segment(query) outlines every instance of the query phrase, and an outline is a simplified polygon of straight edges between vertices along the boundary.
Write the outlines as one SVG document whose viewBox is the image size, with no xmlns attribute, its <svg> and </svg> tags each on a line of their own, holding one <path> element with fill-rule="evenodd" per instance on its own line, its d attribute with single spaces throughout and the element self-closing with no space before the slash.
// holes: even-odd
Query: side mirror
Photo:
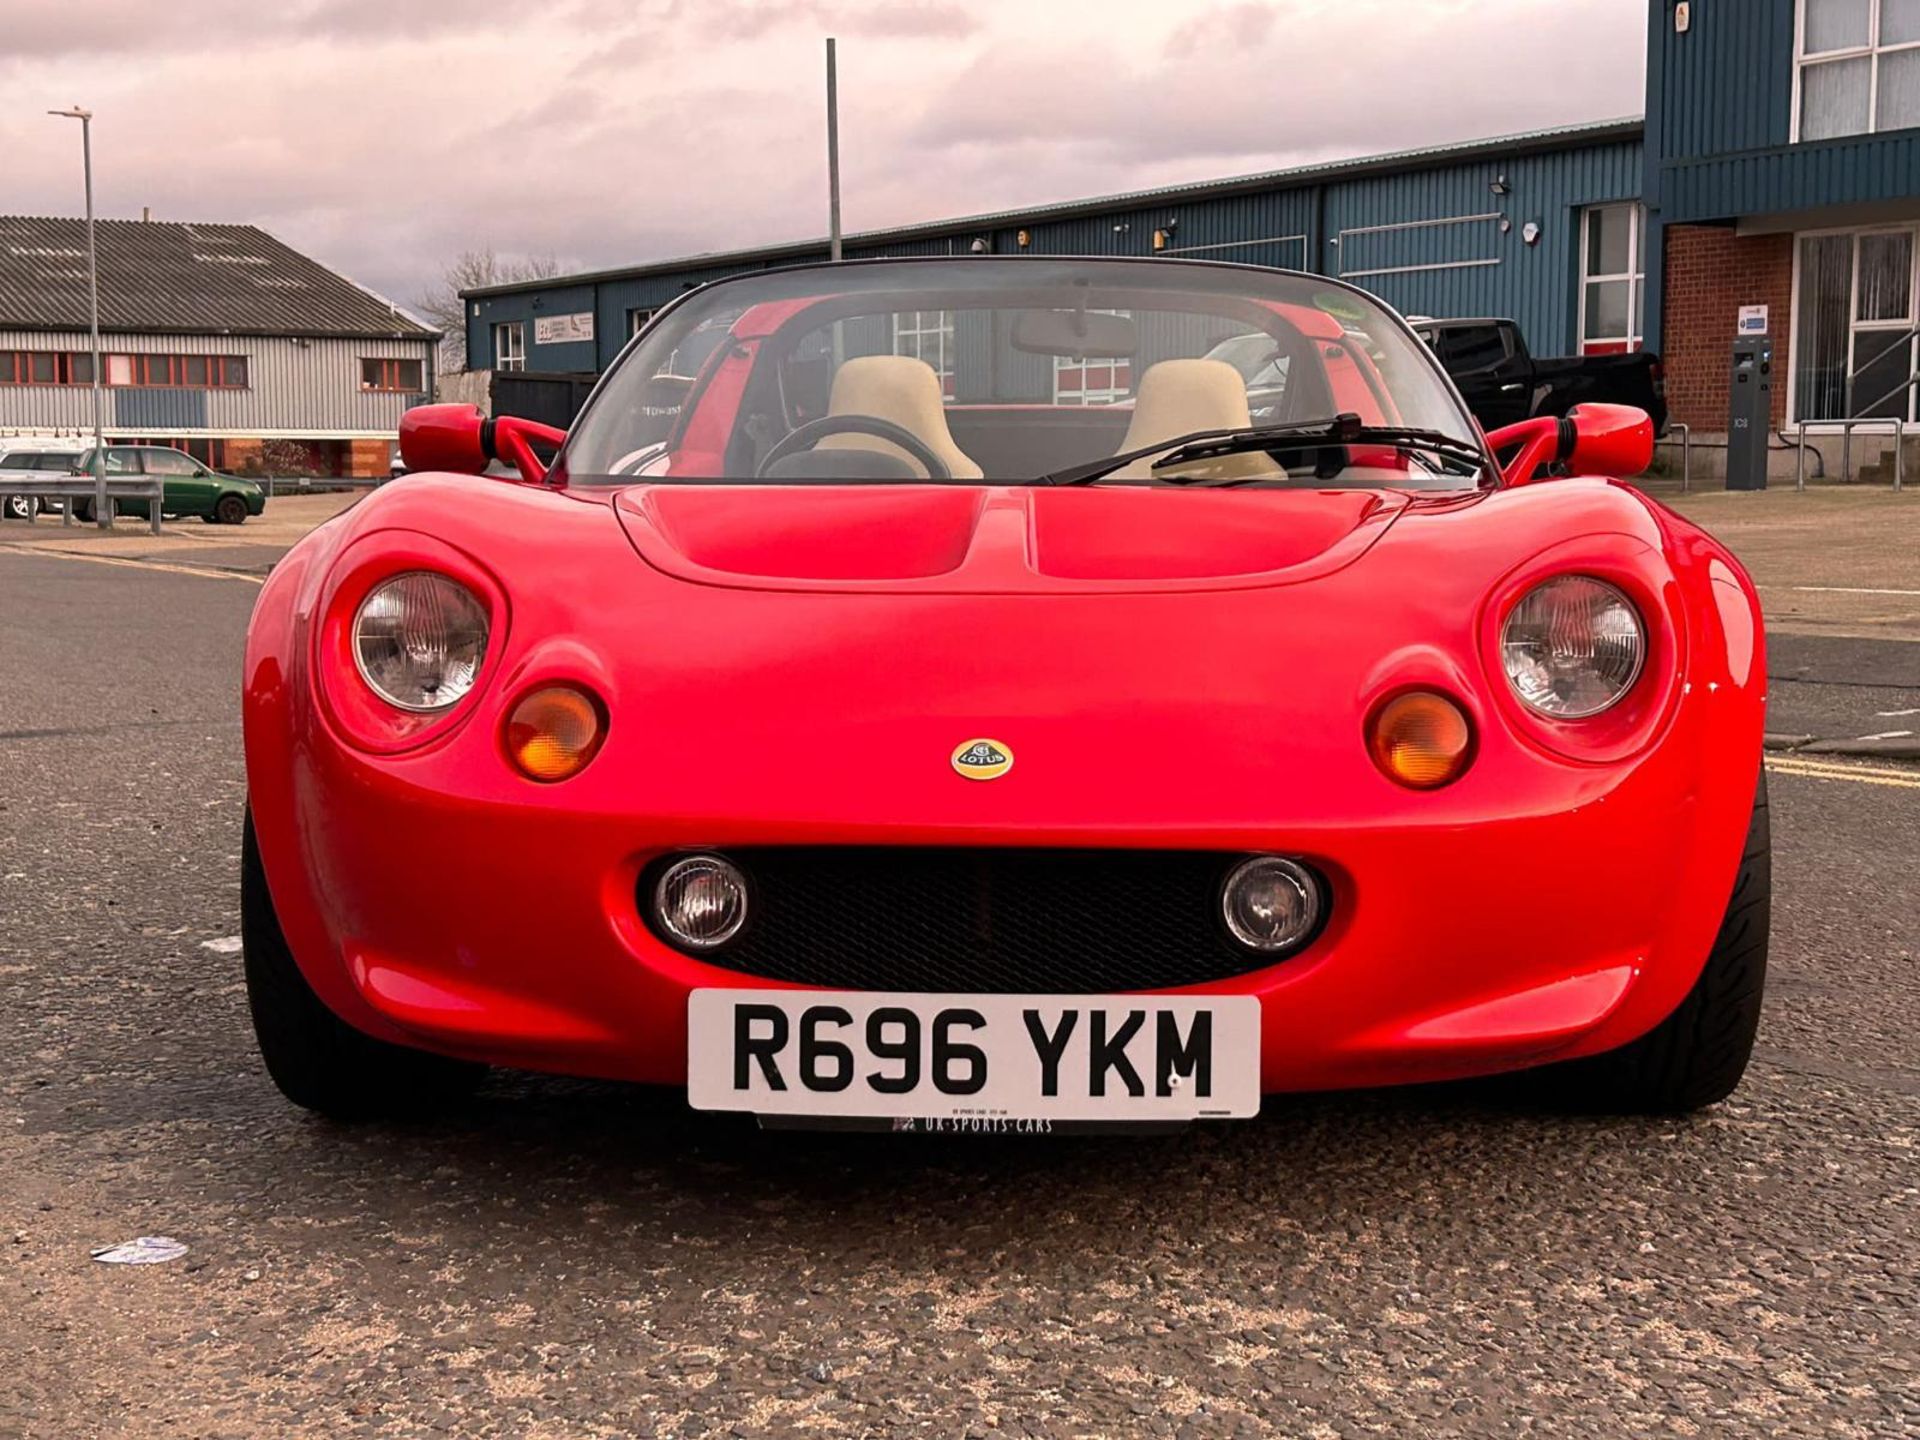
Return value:
<svg viewBox="0 0 1920 1440">
<path fill-rule="evenodd" d="M 1655 436 L 1653 422 L 1643 409 L 1618 404 L 1590 403 L 1574 407 L 1567 416 L 1575 431 L 1572 452 L 1566 462 L 1573 474 L 1629 478 L 1645 472 L 1653 463 Z"/>
<path fill-rule="evenodd" d="M 444 404 L 414 407 L 403 414 L 399 429 L 401 454 L 408 473 L 430 471 L 483 475 L 494 460 L 502 460 L 514 466 L 525 481 L 537 483 L 546 478 L 547 468 L 534 451 L 534 441 L 555 448 L 565 441 L 566 431 L 517 417 L 485 418 L 474 405 Z"/>
<path fill-rule="evenodd" d="M 438 404 L 414 407 L 403 414 L 399 426 L 400 449 L 408 472 L 431 471 L 478 475 L 484 472 L 490 460 L 480 438 L 484 419 L 476 405 Z"/>
<path fill-rule="evenodd" d="M 1503 478 L 1509 487 L 1528 484 L 1548 477 L 1544 467 L 1562 465 L 1575 475 L 1627 478 L 1641 474 L 1653 463 L 1654 426 L 1646 412 L 1634 407 L 1600 403 L 1576 405 L 1564 419 L 1538 417 L 1496 430 L 1486 437 L 1494 452 L 1514 451 L 1503 465 Z"/>
</svg>

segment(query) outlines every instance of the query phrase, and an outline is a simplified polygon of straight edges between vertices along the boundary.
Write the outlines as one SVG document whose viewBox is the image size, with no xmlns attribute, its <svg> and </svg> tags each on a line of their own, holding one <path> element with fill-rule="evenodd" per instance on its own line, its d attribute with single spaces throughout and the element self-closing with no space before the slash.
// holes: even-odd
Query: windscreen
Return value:
<svg viewBox="0 0 1920 1440">
<path fill-rule="evenodd" d="M 1323 484 L 1458 489 L 1483 483 L 1477 457 L 1398 441 L 1398 431 L 1453 438 L 1468 452 L 1481 451 L 1477 430 L 1428 352 L 1397 317 L 1367 295 L 1319 277 L 1179 261 L 1045 260 L 1006 257 L 863 263 L 772 272 L 711 285 L 664 312 L 624 352 L 576 424 L 559 462 L 569 483 L 1031 483 L 1161 447 L 1098 478 L 1103 483 Z M 1307 440 L 1169 462 L 1191 438 L 1284 434 Z M 1342 443 L 1307 443 L 1337 426 Z"/>
</svg>

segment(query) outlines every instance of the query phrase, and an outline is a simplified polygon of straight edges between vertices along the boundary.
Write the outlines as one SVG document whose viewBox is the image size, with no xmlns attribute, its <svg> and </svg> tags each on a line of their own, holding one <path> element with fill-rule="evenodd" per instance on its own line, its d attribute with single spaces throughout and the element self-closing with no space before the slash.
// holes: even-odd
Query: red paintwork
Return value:
<svg viewBox="0 0 1920 1440">
<path fill-rule="evenodd" d="M 329 1006 L 369 1034 L 498 1063 L 674 1084 L 684 1080 L 686 995 L 693 986 L 758 984 L 665 949 L 635 914 L 636 874 L 662 849 L 759 843 L 1182 846 L 1304 854 L 1330 875 L 1337 908 L 1309 951 L 1255 976 L 1208 988 L 1260 996 L 1267 1090 L 1378 1084 L 1483 1073 L 1616 1047 L 1661 1021 L 1696 979 L 1729 895 L 1759 771 L 1765 665 L 1755 592 L 1731 554 L 1685 520 L 1622 483 L 1578 479 L 1455 495 L 970 486 L 650 486 L 590 491 L 426 474 L 377 492 L 297 545 L 266 583 L 247 640 L 245 715 L 250 798 L 273 900 L 303 973 Z M 1514 702 L 1498 667 L 1497 629 L 1508 605 L 1537 580 L 1571 570 L 1602 576 L 1628 592 L 1651 624 L 1652 655 L 1630 699 L 1595 722 L 1544 722 Z M 465 577 L 495 608 L 483 686 L 449 718 L 418 724 L 374 706 L 345 659 L 342 624 L 368 583 L 422 563 Z M 1445 790 L 1414 794 L 1370 761 L 1362 724 L 1383 697 L 1418 686 L 1457 696 L 1478 737 L 1473 765 Z M 525 780 L 505 758 L 501 726 L 520 696 L 545 683 L 578 683 L 606 700 L 606 747 L 580 776 L 555 786 Z M 948 766 L 953 745 L 978 734 L 1007 742 L 1020 765 L 1001 783 L 966 784 Z"/>
</svg>

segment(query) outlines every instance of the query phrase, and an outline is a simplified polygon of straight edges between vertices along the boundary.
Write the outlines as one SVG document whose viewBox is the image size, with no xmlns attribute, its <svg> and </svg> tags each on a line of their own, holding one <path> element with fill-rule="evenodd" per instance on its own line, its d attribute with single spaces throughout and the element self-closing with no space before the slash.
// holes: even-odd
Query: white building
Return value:
<svg viewBox="0 0 1920 1440">
<path fill-rule="evenodd" d="M 402 412 L 432 395 L 437 333 L 394 305 L 250 226 L 108 220 L 98 222 L 104 428 L 110 441 L 177 445 L 217 469 L 240 473 L 385 475 Z M 90 437 L 92 416 L 85 221 L 66 218 L 0 217 L 0 437 Z"/>
</svg>

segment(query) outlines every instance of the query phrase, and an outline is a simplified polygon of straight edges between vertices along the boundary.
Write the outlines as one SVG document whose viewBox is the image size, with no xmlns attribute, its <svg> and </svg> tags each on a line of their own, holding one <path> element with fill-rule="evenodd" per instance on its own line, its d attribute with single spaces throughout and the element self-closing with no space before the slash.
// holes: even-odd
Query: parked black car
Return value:
<svg viewBox="0 0 1920 1440">
<path fill-rule="evenodd" d="M 1472 412 L 1488 431 L 1539 415 L 1562 416 L 1575 405 L 1589 401 L 1632 405 L 1648 412 L 1659 434 L 1666 431 L 1668 418 L 1662 367 L 1658 356 L 1645 352 L 1538 359 L 1532 356 L 1516 322 L 1503 319 L 1415 320 L 1410 323 L 1455 381 Z"/>
</svg>

